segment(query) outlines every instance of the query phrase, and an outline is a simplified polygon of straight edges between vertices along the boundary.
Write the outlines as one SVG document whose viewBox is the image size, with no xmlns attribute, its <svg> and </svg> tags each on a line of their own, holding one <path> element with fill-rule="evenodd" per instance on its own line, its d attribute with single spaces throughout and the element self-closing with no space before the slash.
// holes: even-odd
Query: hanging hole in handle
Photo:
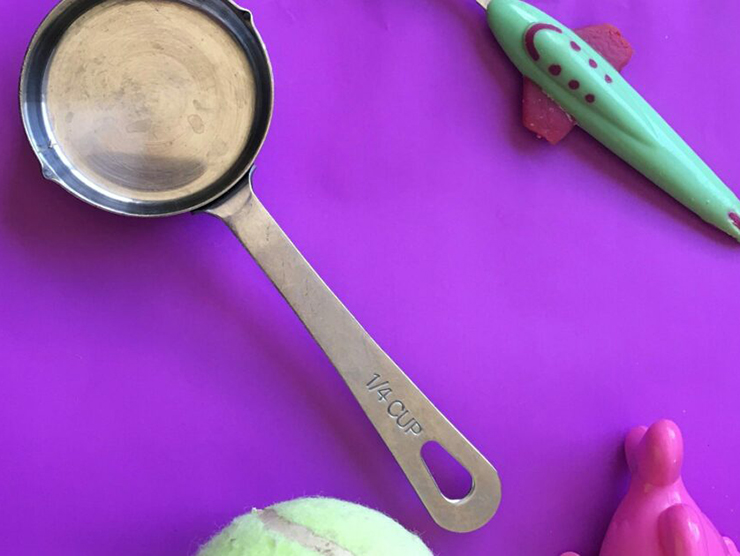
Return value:
<svg viewBox="0 0 740 556">
<path fill-rule="evenodd" d="M 451 500 L 462 500 L 469 495 L 473 487 L 473 478 L 467 470 L 437 442 L 431 441 L 423 445 L 421 449 L 421 456 L 437 486 L 445 497 Z"/>
</svg>

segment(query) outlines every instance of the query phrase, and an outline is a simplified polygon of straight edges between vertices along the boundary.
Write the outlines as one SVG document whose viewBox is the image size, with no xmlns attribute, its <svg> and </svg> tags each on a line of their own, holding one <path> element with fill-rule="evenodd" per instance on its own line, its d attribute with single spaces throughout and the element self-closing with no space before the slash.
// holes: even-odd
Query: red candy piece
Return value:
<svg viewBox="0 0 740 556">
<path fill-rule="evenodd" d="M 523 123 L 525 127 L 553 145 L 559 142 L 572 130 L 576 123 L 558 104 L 547 96 L 537 84 L 525 77 L 523 95 Z M 630 44 L 622 35 L 618 28 L 609 24 L 601 24 L 576 29 L 575 33 L 602 55 L 617 71 L 621 71 L 628 63 L 634 52 Z M 607 81 L 611 80 L 610 76 Z"/>
<path fill-rule="evenodd" d="M 619 29 L 612 25 L 608 24 L 601 24 L 599 25 L 589 26 L 574 30 L 579 36 L 600 54 L 619 72 L 628 64 L 634 52 L 630 44 L 622 35 Z"/>
</svg>

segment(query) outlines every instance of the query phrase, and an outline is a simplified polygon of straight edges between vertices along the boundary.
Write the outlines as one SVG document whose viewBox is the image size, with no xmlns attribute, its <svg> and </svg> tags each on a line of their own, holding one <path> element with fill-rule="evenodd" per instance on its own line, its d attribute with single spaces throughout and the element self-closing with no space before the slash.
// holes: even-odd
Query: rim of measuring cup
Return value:
<svg viewBox="0 0 740 556">
<path fill-rule="evenodd" d="M 245 53 L 254 74 L 256 89 L 255 116 L 246 145 L 232 167 L 215 182 L 185 197 L 162 201 L 140 201 L 115 197 L 96 187 L 93 181 L 78 174 L 56 149 L 44 107 L 44 90 L 47 71 L 56 47 L 70 25 L 90 9 L 109 0 L 62 0 L 49 13 L 35 32 L 24 58 L 19 88 L 20 109 L 26 135 L 40 163 L 44 177 L 55 182 L 80 199 L 98 208 L 121 215 L 145 217 L 171 216 L 200 209 L 225 195 L 239 184 L 250 170 L 266 138 L 272 118 L 274 103 L 274 81 L 271 63 L 264 42 L 254 26 L 251 12 L 230 0 L 176 0 L 208 14 L 225 27 Z"/>
</svg>

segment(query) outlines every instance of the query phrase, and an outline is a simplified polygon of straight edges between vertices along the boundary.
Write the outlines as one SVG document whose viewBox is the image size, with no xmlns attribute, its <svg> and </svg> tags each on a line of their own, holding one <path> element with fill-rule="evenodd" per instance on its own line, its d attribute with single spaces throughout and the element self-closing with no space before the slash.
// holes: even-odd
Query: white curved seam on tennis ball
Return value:
<svg viewBox="0 0 740 556">
<path fill-rule="evenodd" d="M 342 547 L 329 539 L 317 535 L 309 529 L 301 525 L 292 522 L 282 517 L 275 510 L 269 509 L 264 510 L 259 510 L 255 512 L 257 517 L 266 529 L 281 535 L 286 538 L 299 544 L 305 548 L 312 550 L 323 556 L 357 556 L 356 554 Z"/>
</svg>

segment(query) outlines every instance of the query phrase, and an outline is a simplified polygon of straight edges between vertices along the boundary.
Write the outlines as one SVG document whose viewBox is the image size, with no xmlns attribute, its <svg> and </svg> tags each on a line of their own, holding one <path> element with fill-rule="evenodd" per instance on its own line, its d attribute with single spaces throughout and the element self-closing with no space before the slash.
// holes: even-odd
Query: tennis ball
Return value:
<svg viewBox="0 0 740 556">
<path fill-rule="evenodd" d="M 196 556 L 433 556 L 430 551 L 419 538 L 388 517 L 378 512 L 356 504 L 328 498 L 303 498 L 271 506 L 264 510 L 255 510 L 238 518 L 201 548 Z"/>
</svg>

